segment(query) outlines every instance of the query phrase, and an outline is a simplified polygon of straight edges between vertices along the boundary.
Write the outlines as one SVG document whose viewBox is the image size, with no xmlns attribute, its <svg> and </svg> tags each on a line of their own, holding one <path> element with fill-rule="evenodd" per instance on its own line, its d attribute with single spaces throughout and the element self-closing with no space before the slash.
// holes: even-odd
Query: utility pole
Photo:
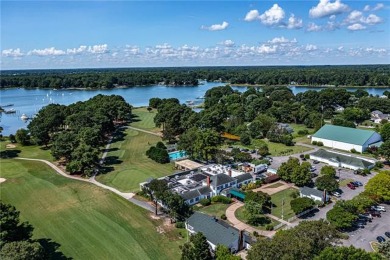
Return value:
<svg viewBox="0 0 390 260">
<path fill-rule="evenodd" d="M 281 216 L 283 221 L 284 219 L 284 198 L 282 198 L 282 215 Z"/>
</svg>

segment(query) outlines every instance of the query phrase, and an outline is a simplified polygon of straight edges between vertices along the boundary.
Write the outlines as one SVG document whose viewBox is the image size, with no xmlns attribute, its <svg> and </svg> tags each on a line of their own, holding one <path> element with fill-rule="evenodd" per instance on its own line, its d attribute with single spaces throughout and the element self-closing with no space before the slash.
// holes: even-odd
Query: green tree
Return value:
<svg viewBox="0 0 390 260">
<path fill-rule="evenodd" d="M 240 152 L 238 153 L 233 156 L 235 161 L 238 162 L 248 162 L 252 161 L 252 156 L 249 154 L 244 152 Z"/>
<path fill-rule="evenodd" d="M 166 190 L 167 192 L 168 188 L 166 181 L 157 179 L 154 179 L 149 183 L 148 188 L 148 192 L 151 199 L 155 204 L 155 215 L 157 215 L 158 203 L 158 201 L 160 201 L 164 202 L 165 200 Z"/>
<path fill-rule="evenodd" d="M 99 161 L 99 152 L 97 149 L 83 143 L 81 143 L 71 154 L 72 161 L 67 164 L 66 169 L 72 174 L 76 173 L 80 173 L 87 176 L 92 176 L 97 169 Z"/>
<path fill-rule="evenodd" d="M 315 203 L 312 199 L 305 197 L 301 197 L 303 198 L 297 198 L 290 201 L 290 205 L 295 214 L 298 214 L 308 209 L 312 208 L 315 204 Z"/>
<path fill-rule="evenodd" d="M 390 200 L 390 171 L 382 171 L 369 180 L 365 187 L 365 191 L 369 194 L 371 194 L 377 196 L 386 201 Z"/>
<path fill-rule="evenodd" d="M 380 132 L 381 136 L 384 141 L 390 140 L 390 123 L 387 123 L 383 125 Z"/>
<path fill-rule="evenodd" d="M 329 222 L 337 228 L 340 229 L 347 229 L 352 227 L 353 226 L 353 222 L 358 218 L 357 214 L 352 213 L 341 206 L 340 206 L 336 204 L 332 209 L 327 212 L 326 217 Z"/>
<path fill-rule="evenodd" d="M 240 136 L 240 140 L 243 145 L 249 145 L 251 144 L 251 140 L 250 136 L 247 132 L 243 132 Z"/>
<path fill-rule="evenodd" d="M 24 146 L 30 144 L 30 138 L 28 130 L 21 128 L 23 129 L 19 129 L 16 131 L 15 138 L 17 142 Z"/>
<path fill-rule="evenodd" d="M 287 230 L 283 230 L 276 233 L 272 240 L 264 239 L 266 240 L 258 240 L 248 252 L 247 260 L 270 259 L 296 259 L 307 260 L 312 259 L 327 247 L 332 246 L 340 241 L 341 235 L 334 227 L 323 220 L 319 220 L 317 221 L 306 221 L 300 222 L 298 226 Z"/>
<path fill-rule="evenodd" d="M 327 175 L 333 177 L 333 178 L 336 177 L 336 171 L 334 167 L 327 165 L 326 165 L 322 167 L 321 170 L 321 175 Z"/>
<path fill-rule="evenodd" d="M 16 259 L 21 260 L 40 260 L 47 259 L 44 248 L 43 248 L 39 242 L 21 241 L 14 241 L 16 242 L 11 242 L 6 244 L 1 248 L 0 253 L 0 258 L 3 260 L 12 260 Z"/>
<path fill-rule="evenodd" d="M 215 253 L 215 259 L 218 260 L 240 260 L 241 258 L 242 257 L 233 255 L 227 247 L 223 245 L 217 245 Z"/>
<path fill-rule="evenodd" d="M 168 209 L 168 212 L 171 219 L 171 223 L 174 220 L 183 221 L 192 213 L 190 208 L 189 206 L 180 195 L 169 191 L 166 191 L 163 198 Z"/>
<path fill-rule="evenodd" d="M 310 168 L 310 163 L 306 162 L 303 162 L 302 164 L 294 169 L 292 173 L 291 180 L 293 182 L 298 186 L 304 186 L 309 184 L 312 182 Z"/>
<path fill-rule="evenodd" d="M 246 193 L 245 200 L 245 208 L 248 213 L 253 216 L 259 214 L 263 213 L 263 209 L 269 205 L 271 201 L 271 197 L 267 194 L 260 191 L 258 192 L 249 191 Z"/>
<path fill-rule="evenodd" d="M 352 246 L 348 247 L 340 246 L 335 247 L 331 246 L 333 247 L 328 247 L 323 250 L 318 256 L 313 259 L 316 260 L 357 260 L 355 259 L 364 260 L 381 260 L 382 258 L 381 256 L 376 253 L 368 252 L 364 250 L 356 248 Z"/>
<path fill-rule="evenodd" d="M 294 170 L 300 166 L 299 159 L 294 157 L 290 157 L 287 162 L 283 162 L 279 168 L 277 172 L 277 173 L 280 177 L 282 179 L 286 181 L 292 181 L 292 177 Z"/>
<path fill-rule="evenodd" d="M 7 243 L 16 241 L 27 240 L 31 238 L 33 229 L 31 225 L 27 222 L 20 222 L 20 212 L 16 210 L 16 208 L 10 204 L 6 204 L 0 201 L 0 248 Z"/>
<path fill-rule="evenodd" d="M 190 243 L 187 243 L 182 246 L 182 254 L 181 259 L 184 260 L 211 260 L 212 258 L 210 250 L 210 247 L 205 236 L 200 232 L 198 232 L 190 237 Z"/>
<path fill-rule="evenodd" d="M 54 136 L 53 141 L 51 148 L 51 153 L 54 158 L 58 160 L 59 159 L 63 158 L 67 161 L 70 161 L 72 153 L 77 146 L 78 142 L 77 135 L 72 132 L 66 131 L 64 131 Z"/>
<path fill-rule="evenodd" d="M 390 240 L 386 240 L 385 242 L 379 244 L 378 250 L 380 254 L 382 254 L 386 259 L 390 259 Z"/>
<path fill-rule="evenodd" d="M 336 190 L 339 188 L 339 184 L 335 178 L 329 175 L 325 175 L 318 177 L 315 182 L 316 187 L 320 190 L 325 190 L 331 192 Z"/>
<path fill-rule="evenodd" d="M 385 159 L 389 161 L 390 159 L 390 140 L 385 141 L 381 146 L 380 146 L 378 151 L 380 155 L 382 155 Z"/>
</svg>

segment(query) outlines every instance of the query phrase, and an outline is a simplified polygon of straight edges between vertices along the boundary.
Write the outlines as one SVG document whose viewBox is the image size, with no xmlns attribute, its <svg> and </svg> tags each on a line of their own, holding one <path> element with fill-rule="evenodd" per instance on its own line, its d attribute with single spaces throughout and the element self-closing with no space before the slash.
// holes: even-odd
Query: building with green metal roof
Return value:
<svg viewBox="0 0 390 260">
<path fill-rule="evenodd" d="M 325 147 L 329 147 L 335 149 L 350 151 L 354 149 L 358 152 L 362 153 L 370 146 L 374 144 L 378 144 L 382 139 L 380 135 L 376 132 L 371 130 L 366 130 L 358 129 L 327 124 L 317 131 L 312 137 L 312 142 L 322 142 Z"/>
</svg>

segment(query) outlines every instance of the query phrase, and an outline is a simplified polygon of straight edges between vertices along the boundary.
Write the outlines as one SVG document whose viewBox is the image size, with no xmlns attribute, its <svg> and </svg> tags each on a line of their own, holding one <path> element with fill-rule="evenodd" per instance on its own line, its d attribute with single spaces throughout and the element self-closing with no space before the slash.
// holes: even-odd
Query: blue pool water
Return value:
<svg viewBox="0 0 390 260">
<path fill-rule="evenodd" d="M 176 160 L 186 157 L 187 155 L 185 151 L 174 151 L 176 152 L 171 152 L 169 153 L 169 157 L 171 161 L 174 160 Z"/>
</svg>

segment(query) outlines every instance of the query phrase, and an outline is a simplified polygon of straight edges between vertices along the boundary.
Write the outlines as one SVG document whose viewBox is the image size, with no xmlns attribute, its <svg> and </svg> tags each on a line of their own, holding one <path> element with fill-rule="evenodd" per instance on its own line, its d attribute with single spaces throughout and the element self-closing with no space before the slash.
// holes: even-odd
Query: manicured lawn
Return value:
<svg viewBox="0 0 390 260">
<path fill-rule="evenodd" d="M 17 143 L 12 144 L 7 140 L 0 142 L 0 151 L 8 151 L 12 153 L 12 150 L 18 157 L 35 158 L 40 159 L 44 159 L 49 161 L 53 161 L 55 159 L 51 156 L 50 149 L 51 148 L 47 148 L 35 145 L 23 146 Z M 14 148 L 6 148 L 7 145 L 13 145 L 16 147 Z"/>
<path fill-rule="evenodd" d="M 288 188 L 290 189 L 287 189 L 271 195 L 271 200 L 273 204 L 271 211 L 271 214 L 285 220 L 295 215 L 290 206 L 290 202 L 293 198 L 290 195 L 298 190 L 293 188 Z M 282 210 L 283 212 L 283 219 L 282 217 Z"/>
<path fill-rule="evenodd" d="M 217 216 L 215 217 L 220 218 L 222 214 L 224 214 L 226 213 L 226 209 L 231 205 L 228 204 L 216 203 L 208 206 L 199 208 L 198 211 L 205 213 L 212 216 Z"/>
<path fill-rule="evenodd" d="M 293 137 L 297 137 L 299 136 L 298 133 L 300 130 L 307 130 L 308 132 L 308 134 L 303 136 L 307 137 L 305 136 L 310 135 L 314 132 L 314 129 L 306 127 L 304 124 L 294 124 L 292 123 L 288 125 L 294 129 L 294 132 L 292 133 Z"/>
<path fill-rule="evenodd" d="M 153 109 L 150 113 L 146 107 L 139 107 L 141 108 L 136 108 L 132 110 L 132 113 L 137 117 L 134 117 L 134 122 L 131 123 L 131 126 L 150 131 L 154 132 L 158 132 L 162 130 L 161 129 L 156 127 L 154 122 L 153 120 L 157 113 L 157 109 Z"/>
<path fill-rule="evenodd" d="M 268 146 L 270 154 L 273 156 L 284 156 L 294 154 L 301 153 L 312 150 L 311 148 L 306 147 L 298 145 L 291 146 L 287 146 L 283 144 L 279 143 L 270 142 L 267 140 L 266 142 Z"/>
<path fill-rule="evenodd" d="M 139 190 L 139 183 L 143 182 L 152 177 L 153 178 L 165 176 L 173 173 L 174 172 L 172 163 L 164 164 L 160 164 L 148 158 L 145 153 L 151 145 L 155 145 L 161 138 L 153 135 L 129 129 L 125 129 L 123 137 L 119 137 L 116 141 L 113 142 L 107 155 L 106 162 L 113 169 L 107 173 L 99 175 L 97 178 L 98 181 L 118 189 L 124 192 L 136 191 Z"/>
<path fill-rule="evenodd" d="M 0 176 L 8 180 L 0 184 L 2 201 L 13 204 L 21 213 L 22 221 L 28 221 L 35 227 L 34 238 L 48 238 L 61 245 L 59 249 L 68 257 L 75 259 L 178 259 L 180 255 L 179 245 L 183 243 L 185 239 L 180 239 L 171 232 L 160 234 L 156 231 L 161 222 L 149 219 L 147 211 L 134 205 L 112 193 L 87 183 L 67 179 L 58 175 L 50 168 L 42 163 L 38 162 L 15 160 L 0 160 L 1 166 Z"/>
<path fill-rule="evenodd" d="M 273 226 L 275 226 L 279 224 L 280 222 L 277 221 L 267 217 L 261 214 L 258 215 L 258 216 L 263 218 L 267 218 L 267 222 L 259 225 L 254 226 L 252 226 L 261 230 L 265 230 L 265 226 L 268 224 L 270 224 Z M 245 223 L 247 223 L 248 220 L 246 216 L 246 212 L 245 207 L 239 207 L 235 212 L 235 214 L 236 218 Z"/>
</svg>

